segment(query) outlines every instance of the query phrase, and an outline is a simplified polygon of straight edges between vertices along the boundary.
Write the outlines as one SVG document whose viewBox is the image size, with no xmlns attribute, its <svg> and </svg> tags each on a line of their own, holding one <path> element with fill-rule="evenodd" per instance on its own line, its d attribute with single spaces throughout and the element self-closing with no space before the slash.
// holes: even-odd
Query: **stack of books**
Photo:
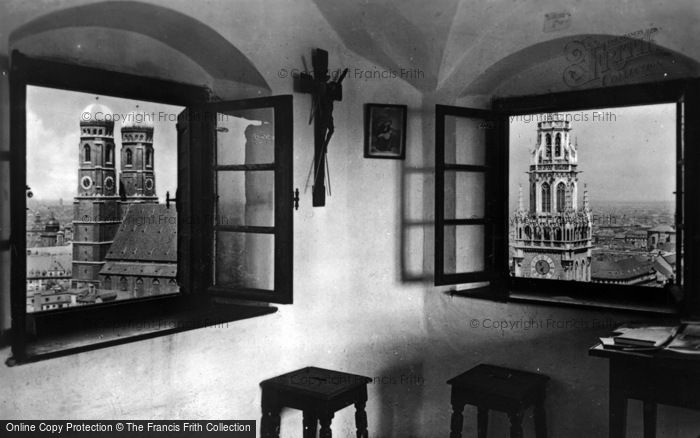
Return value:
<svg viewBox="0 0 700 438">
<path fill-rule="evenodd" d="M 661 348 L 670 342 L 674 337 L 678 331 L 679 325 L 654 325 L 632 324 L 626 324 L 617 328 L 611 336 L 606 338 L 601 338 L 602 345 L 607 348 L 642 349 L 656 349 Z"/>
</svg>

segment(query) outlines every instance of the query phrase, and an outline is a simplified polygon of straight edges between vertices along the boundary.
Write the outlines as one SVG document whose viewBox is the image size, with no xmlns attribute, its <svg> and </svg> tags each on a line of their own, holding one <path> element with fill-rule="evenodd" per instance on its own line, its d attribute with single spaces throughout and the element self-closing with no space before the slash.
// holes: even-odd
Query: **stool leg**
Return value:
<svg viewBox="0 0 700 438">
<path fill-rule="evenodd" d="M 308 411 L 303 411 L 303 438 L 316 438 L 317 432 L 317 428 L 318 420 L 315 414 Z"/>
<path fill-rule="evenodd" d="M 544 400 L 539 400 L 536 404 L 534 408 L 534 416 L 536 436 L 538 438 L 547 438 L 546 418 L 544 404 Z"/>
<path fill-rule="evenodd" d="M 477 434 L 478 438 L 487 438 L 488 432 L 489 409 L 478 407 L 477 420 Z"/>
<path fill-rule="evenodd" d="M 463 414 L 464 404 L 460 403 L 454 403 L 453 401 L 452 406 L 451 427 L 450 434 L 450 438 L 462 438 L 463 420 Z"/>
<path fill-rule="evenodd" d="M 656 438 L 656 427 L 657 413 L 656 404 L 652 401 L 643 401 L 643 412 L 644 434 L 644 438 Z"/>
<path fill-rule="evenodd" d="M 320 417 L 320 423 L 321 427 L 320 432 L 320 438 L 332 438 L 331 423 L 334 414 L 333 413 L 329 414 L 325 414 Z"/>
<path fill-rule="evenodd" d="M 356 430 L 357 428 L 356 435 L 357 438 L 368 438 L 368 432 L 367 427 L 368 425 L 366 411 L 365 412 L 366 401 L 355 403 L 356 412 L 355 414 Z"/>
<path fill-rule="evenodd" d="M 267 394 L 263 391 L 262 400 L 261 436 L 263 438 L 279 438 L 280 426 L 280 408 L 276 402 Z"/>
<path fill-rule="evenodd" d="M 522 421 L 522 412 L 512 412 L 508 414 L 510 421 L 510 430 L 511 438 L 523 438 Z"/>
</svg>

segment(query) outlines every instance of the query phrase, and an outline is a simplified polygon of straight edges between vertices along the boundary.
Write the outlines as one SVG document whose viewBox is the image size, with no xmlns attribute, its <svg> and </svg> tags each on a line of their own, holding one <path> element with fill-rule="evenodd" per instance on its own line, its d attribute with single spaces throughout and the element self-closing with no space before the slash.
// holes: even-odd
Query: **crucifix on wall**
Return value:
<svg viewBox="0 0 700 438">
<path fill-rule="evenodd" d="M 300 73 L 299 78 L 299 91 L 311 94 L 313 102 L 310 123 L 314 120 L 314 178 L 312 188 L 312 206 L 324 206 L 326 193 L 325 182 L 325 176 L 327 164 L 327 148 L 334 131 L 334 122 L 332 114 L 334 101 L 342 101 L 342 82 L 347 73 L 347 68 L 332 81 L 328 71 L 328 52 L 321 49 L 315 49 L 312 54 L 313 75 L 308 73 Z"/>
</svg>

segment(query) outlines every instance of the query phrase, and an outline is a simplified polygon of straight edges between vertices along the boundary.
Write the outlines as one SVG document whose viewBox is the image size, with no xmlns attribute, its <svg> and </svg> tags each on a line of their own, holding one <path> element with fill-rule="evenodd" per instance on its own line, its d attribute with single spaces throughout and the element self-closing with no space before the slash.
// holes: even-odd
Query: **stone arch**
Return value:
<svg viewBox="0 0 700 438">
<path fill-rule="evenodd" d="M 574 51 L 579 50 L 583 54 L 587 53 L 586 44 L 597 47 L 604 47 L 609 43 L 638 47 L 640 43 L 640 39 L 610 34 L 582 33 L 553 39 L 530 45 L 516 52 L 512 52 L 489 66 L 475 79 L 465 83 L 462 72 L 470 69 L 467 56 L 459 67 L 455 69 L 450 79 L 458 84 L 461 79 L 463 85 L 456 85 L 461 90 L 459 97 L 474 95 L 521 95 L 550 93 L 558 91 L 568 91 L 573 87 L 579 89 L 598 88 L 602 86 L 621 85 L 633 83 L 639 78 L 623 78 L 613 75 L 606 78 L 601 77 L 593 78 L 592 72 L 581 68 L 583 64 L 573 63 L 567 66 L 564 82 L 562 79 L 562 72 L 551 68 L 552 62 L 556 62 L 562 55 L 562 47 L 566 56 L 575 56 L 577 61 L 583 58 Z M 651 41 L 644 41 L 644 45 L 648 48 L 648 55 L 641 58 L 645 64 L 657 64 L 658 68 L 649 73 L 662 78 L 664 71 L 670 77 L 695 77 L 700 66 L 698 61 L 682 53 L 659 45 Z M 527 72 L 527 78 L 537 78 L 538 80 L 523 80 L 523 72 Z"/>
<path fill-rule="evenodd" d="M 218 32 L 200 21 L 169 8 L 137 1 L 110 1 L 64 8 L 41 16 L 15 29 L 9 36 L 10 51 L 17 50 L 28 56 L 45 57 L 49 55 L 55 60 L 110 69 L 144 76 L 157 77 L 190 84 L 207 85 L 216 91 L 217 84 L 242 96 L 269 95 L 271 90 L 261 73 L 245 55 Z M 106 39 L 118 40 L 123 50 L 104 51 L 100 43 Z"/>
</svg>

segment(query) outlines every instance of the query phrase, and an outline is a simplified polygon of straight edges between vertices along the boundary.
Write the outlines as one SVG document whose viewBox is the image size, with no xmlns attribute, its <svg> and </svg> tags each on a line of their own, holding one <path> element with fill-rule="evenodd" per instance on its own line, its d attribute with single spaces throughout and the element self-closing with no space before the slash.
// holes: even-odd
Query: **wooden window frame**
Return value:
<svg viewBox="0 0 700 438">
<path fill-rule="evenodd" d="M 669 103 L 676 103 L 677 140 L 675 153 L 677 158 L 676 181 L 676 211 L 678 268 L 677 283 L 675 291 L 639 286 L 609 285 L 571 281 L 510 277 L 508 265 L 509 261 L 508 221 L 504 220 L 500 231 L 494 230 L 494 241 L 500 241 L 496 282 L 492 282 L 488 293 L 481 295 L 492 299 L 516 301 L 534 301 L 554 304 L 599 308 L 613 308 L 677 314 L 697 317 L 700 313 L 700 248 L 700 238 L 700 188 L 698 177 L 700 173 L 700 148 L 691 146 L 700 144 L 700 80 L 696 79 L 676 80 L 518 97 L 494 98 L 491 110 L 482 110 L 481 115 L 490 115 L 497 120 L 498 137 L 504 146 L 497 149 L 498 156 L 497 163 L 501 180 L 493 197 L 503 204 L 503 213 L 508 219 L 509 179 L 509 117 L 520 115 L 625 107 Z M 440 212 L 442 205 L 439 195 L 440 177 L 440 158 L 436 155 L 436 248 L 439 247 L 441 221 Z M 445 282 L 439 274 L 436 261 L 436 284 L 456 284 L 471 280 Z M 562 290 L 570 300 L 555 300 L 553 295 L 562 295 Z M 440 139 L 442 126 L 436 125 L 436 144 Z M 678 303 L 673 293 L 682 292 L 682 299 Z"/>
<path fill-rule="evenodd" d="M 274 172 L 274 226 L 262 226 L 213 225 L 195 239 L 205 242 L 192 250 L 204 260 L 211 260 L 215 257 L 213 244 L 216 231 L 272 235 L 274 240 L 274 285 L 272 290 L 218 286 L 214 285 L 212 263 L 208 263 L 200 268 L 193 266 L 192 271 L 199 269 L 199 275 L 203 280 L 196 282 L 196 287 L 207 291 L 208 295 L 224 298 L 240 299 L 282 304 L 293 304 L 293 173 L 291 164 L 293 160 L 293 139 L 292 126 L 293 108 L 291 94 L 240 100 L 232 102 L 217 102 L 194 108 L 194 112 L 201 111 L 201 117 L 191 117 L 204 123 L 190 127 L 200 132 L 193 134 L 209 146 L 200 157 L 201 165 L 196 166 L 204 170 L 196 177 L 200 180 L 194 185 L 200 188 L 199 196 L 192 196 L 192 212 L 215 212 L 215 179 L 218 171 L 256 171 L 265 170 Z M 274 112 L 274 134 L 275 140 L 274 163 L 221 165 L 215 164 L 216 150 L 215 125 L 218 112 L 241 112 L 270 107 Z"/>
<path fill-rule="evenodd" d="M 12 357 L 7 360 L 8 365 L 20 364 L 169 334 L 202 326 L 203 322 L 225 322 L 265 315 L 278 310 L 264 303 L 225 303 L 217 300 L 204 289 L 181 286 L 178 294 L 149 297 L 27 314 L 26 309 L 26 99 L 27 86 L 34 86 L 107 95 L 122 98 L 189 107 L 206 107 L 211 91 L 202 87 L 89 67 L 28 57 L 17 51 L 11 53 L 10 84 L 10 215 L 11 233 L 9 244 L 12 265 L 10 283 L 12 325 L 11 332 Z M 131 331 L 127 329 L 118 335 L 114 329 L 103 340 L 103 334 L 108 333 L 113 324 L 134 323 L 166 319 L 171 325 L 152 331 Z M 291 223 L 288 230 L 291 238 Z"/>
<path fill-rule="evenodd" d="M 502 122 L 493 111 L 442 105 L 436 105 L 436 126 L 435 207 L 435 272 L 434 277 L 435 285 L 490 282 L 490 286 L 486 288 L 486 293 L 493 297 L 503 298 L 494 286 L 501 284 L 503 273 L 498 270 L 502 266 L 501 253 L 498 249 L 504 237 L 501 233 L 505 210 L 498 207 L 503 204 L 499 197 L 502 193 L 498 188 L 498 183 L 501 179 L 500 173 L 504 170 L 498 163 L 498 159 L 502 155 L 503 139 L 500 135 Z M 484 225 L 486 234 L 484 245 L 484 270 L 478 272 L 444 273 L 445 263 L 444 251 L 445 247 L 444 228 L 451 225 Z M 445 219 L 445 175 L 447 171 L 482 172 L 485 178 L 485 204 L 484 218 L 474 219 L 456 218 L 458 219 Z M 483 165 L 463 164 L 450 164 L 445 162 L 445 131 L 444 120 L 448 116 L 482 120 L 485 131 L 485 161 Z M 480 288 L 478 293 L 484 292 L 484 288 Z"/>
</svg>

